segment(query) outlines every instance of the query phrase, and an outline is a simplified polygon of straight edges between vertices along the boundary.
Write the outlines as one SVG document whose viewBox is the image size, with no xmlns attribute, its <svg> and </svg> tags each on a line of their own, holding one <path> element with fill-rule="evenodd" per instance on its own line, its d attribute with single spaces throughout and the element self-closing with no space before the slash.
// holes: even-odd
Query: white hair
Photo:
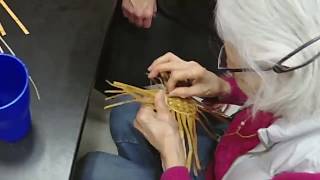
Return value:
<svg viewBox="0 0 320 180">
<path fill-rule="evenodd" d="M 247 66 L 254 69 L 262 81 L 259 90 L 254 95 L 250 95 L 248 102 L 252 103 L 255 111 L 259 110 L 273 112 L 276 116 L 280 116 L 288 119 L 305 118 L 309 116 L 320 116 L 320 58 L 316 59 L 313 63 L 292 72 L 280 74 L 270 71 L 265 72 L 259 71 L 258 64 L 268 64 L 272 66 L 282 58 L 305 43 L 320 35 L 320 0 L 218 0 L 216 10 L 216 23 L 219 35 L 226 42 L 230 43 L 237 51 L 243 63 Z M 320 42 L 315 43 L 291 58 L 285 65 L 292 66 L 300 64 L 316 55 L 320 50 Z M 244 73 L 246 82 L 250 87 L 250 73 Z"/>
</svg>

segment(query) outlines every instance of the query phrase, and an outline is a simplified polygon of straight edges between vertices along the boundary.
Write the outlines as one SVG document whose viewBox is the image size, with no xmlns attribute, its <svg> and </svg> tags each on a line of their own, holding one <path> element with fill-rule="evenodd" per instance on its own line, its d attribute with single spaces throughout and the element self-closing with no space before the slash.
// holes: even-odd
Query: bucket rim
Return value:
<svg viewBox="0 0 320 180">
<path fill-rule="evenodd" d="M 18 57 L 8 54 L 0 54 L 0 58 L 2 56 L 11 58 L 23 67 L 24 71 L 26 76 L 25 83 L 24 87 L 17 97 L 15 99 L 8 103 L 3 106 L 0 106 L 0 110 L 2 110 L 8 108 L 14 104 L 23 96 L 24 92 L 26 92 L 27 88 L 28 88 L 29 80 L 29 75 L 28 70 L 26 66 L 23 62 L 23 61 L 18 58 Z"/>
</svg>

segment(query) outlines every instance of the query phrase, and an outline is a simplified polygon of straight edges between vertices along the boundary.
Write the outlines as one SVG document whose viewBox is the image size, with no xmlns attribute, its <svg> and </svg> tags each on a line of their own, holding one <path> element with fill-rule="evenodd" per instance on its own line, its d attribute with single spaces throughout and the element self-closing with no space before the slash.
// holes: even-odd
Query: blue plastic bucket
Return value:
<svg viewBox="0 0 320 180">
<path fill-rule="evenodd" d="M 10 55 L 0 54 L 0 140 L 7 142 L 13 142 L 17 141 L 21 139 L 27 135 L 31 128 L 30 105 L 30 101 L 28 72 L 26 67 L 21 60 L 15 57 Z"/>
</svg>

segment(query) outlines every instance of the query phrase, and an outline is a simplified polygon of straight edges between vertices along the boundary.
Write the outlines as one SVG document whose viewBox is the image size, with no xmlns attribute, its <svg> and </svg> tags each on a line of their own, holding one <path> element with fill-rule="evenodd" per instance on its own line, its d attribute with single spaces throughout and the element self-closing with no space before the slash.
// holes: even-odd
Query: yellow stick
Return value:
<svg viewBox="0 0 320 180">
<path fill-rule="evenodd" d="M 125 93 L 125 91 L 121 90 L 107 90 L 103 92 L 109 94 L 118 93 Z"/>
<path fill-rule="evenodd" d="M 197 170 L 201 170 L 201 166 L 198 154 L 198 144 L 197 135 L 196 126 L 195 117 L 188 117 L 188 120 L 187 120 L 189 128 L 190 128 L 191 140 L 192 138 L 193 143 L 192 143 L 194 151 L 195 164 L 193 165 L 195 166 Z"/>
<path fill-rule="evenodd" d="M 25 27 L 19 19 L 9 7 L 4 0 L 0 0 L 0 2 L 1 4 L 8 13 L 14 20 L 21 29 L 26 35 L 30 34 L 26 27 Z"/>
<path fill-rule="evenodd" d="M 189 129 L 188 129 L 186 116 L 182 115 L 180 116 L 182 123 L 183 127 L 187 137 L 188 153 L 186 163 L 186 165 L 189 171 L 190 171 L 192 162 L 192 158 L 193 150 L 191 136 Z"/>
<path fill-rule="evenodd" d="M 119 106 L 126 104 L 133 103 L 134 102 L 138 102 L 135 100 L 127 100 L 129 101 L 124 101 L 117 103 L 105 106 L 104 108 L 105 110 L 108 109 Z"/>
<path fill-rule="evenodd" d="M 113 95 L 115 96 L 110 96 L 106 98 L 105 97 L 105 101 L 107 101 L 118 98 L 119 97 L 126 95 L 128 95 L 128 93 L 121 93 L 123 94 Z"/>
<path fill-rule="evenodd" d="M 6 34 L 6 30 L 5 32 L 4 28 L 0 22 L 0 32 L 1 36 L 5 36 Z"/>
<path fill-rule="evenodd" d="M 181 140 L 182 140 L 183 148 L 184 146 L 184 157 L 187 158 L 187 154 L 185 145 L 184 130 L 182 123 L 182 120 L 180 114 L 176 113 L 172 113 L 175 115 L 175 118 L 178 122 L 178 128 Z"/>
</svg>

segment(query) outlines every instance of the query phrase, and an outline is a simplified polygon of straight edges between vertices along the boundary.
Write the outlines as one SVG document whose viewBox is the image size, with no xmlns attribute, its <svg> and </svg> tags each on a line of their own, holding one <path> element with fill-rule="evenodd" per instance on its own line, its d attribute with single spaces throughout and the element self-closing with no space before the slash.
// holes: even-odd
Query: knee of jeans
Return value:
<svg viewBox="0 0 320 180">
<path fill-rule="evenodd" d="M 102 152 L 90 152 L 83 157 L 79 163 L 78 161 L 75 171 L 75 179 L 80 180 L 91 180 L 102 179 L 102 177 L 106 177 L 108 176 L 106 173 L 104 168 L 109 166 L 107 165 L 111 164 L 116 163 L 116 156 Z"/>
<path fill-rule="evenodd" d="M 72 179 L 79 180 L 107 180 L 130 179 L 134 180 L 159 179 L 157 175 L 158 175 L 158 170 L 151 167 L 147 168 L 141 166 L 133 162 L 119 156 L 106 153 L 102 152 L 91 152 L 86 155 L 77 165 L 75 171 L 74 178 Z"/>
<path fill-rule="evenodd" d="M 118 156 L 107 153 L 98 151 L 93 151 L 95 152 L 90 152 L 85 155 L 82 159 L 83 163 L 87 165 L 89 166 L 87 167 L 92 167 L 96 165 L 94 164 L 100 164 L 102 162 L 110 161 L 114 161 L 115 157 L 117 157 Z"/>
<path fill-rule="evenodd" d="M 88 179 L 93 179 L 93 172 L 95 168 L 95 163 L 98 158 L 99 160 L 99 157 L 100 153 L 92 153 L 92 152 L 87 154 L 78 162 L 77 162 L 75 170 L 74 178 L 73 179 L 83 180 Z"/>
<path fill-rule="evenodd" d="M 135 129 L 133 124 L 138 110 L 140 106 L 138 103 L 129 103 L 131 104 L 126 104 L 112 109 L 111 113 L 110 114 L 110 128 L 112 137 L 116 143 L 119 142 L 131 142 L 135 143 L 136 139 L 134 138 L 136 135 L 136 129 Z"/>
</svg>

